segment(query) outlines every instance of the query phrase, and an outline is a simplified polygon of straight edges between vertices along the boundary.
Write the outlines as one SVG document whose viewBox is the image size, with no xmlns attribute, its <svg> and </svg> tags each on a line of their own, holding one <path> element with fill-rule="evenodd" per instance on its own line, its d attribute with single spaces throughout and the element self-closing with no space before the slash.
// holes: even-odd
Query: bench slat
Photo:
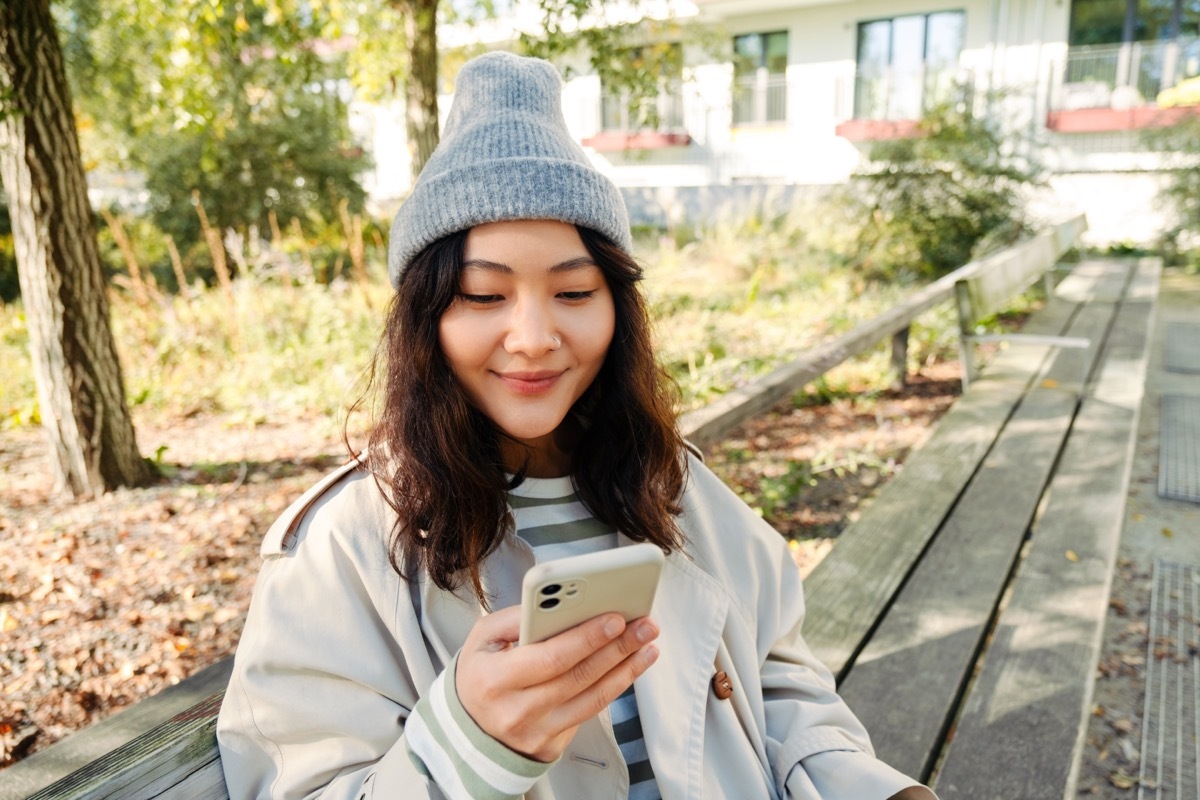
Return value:
<svg viewBox="0 0 1200 800">
<path fill-rule="evenodd" d="M 807 643 L 840 679 L 847 669 L 973 475 L 1048 354 L 1047 348 L 1019 347 L 1000 352 L 988 368 L 987 391 L 968 392 L 959 398 L 938 422 L 926 444 L 908 457 L 902 469 L 865 508 L 859 519 L 840 533 L 832 555 L 822 560 L 804 582 L 808 606 L 804 632 Z M 1079 308 L 1074 302 L 1054 302 L 1030 319 L 1025 327 L 1034 333 L 1061 334 Z M 1072 279 L 1082 295 L 1097 276 L 1081 275 Z"/>
<path fill-rule="evenodd" d="M 1113 568 L 1120 535 L 1148 357 L 1147 349 L 1159 268 L 1157 261 L 1140 264 L 1129 302 L 1123 305 L 1105 348 L 1104 361 L 1093 395 L 1085 399 L 1050 489 L 1046 508 L 1035 528 L 1029 552 L 1014 581 L 1010 602 L 1001 614 L 979 676 L 969 695 L 936 783 L 942 800 L 1022 797 L 1031 800 L 1059 800 L 1074 793 L 1072 769 L 1082 749 Z"/>
<path fill-rule="evenodd" d="M 22 800 L 171 718 L 205 700 L 226 687 L 232 668 L 232 658 L 226 658 L 201 670 L 183 681 L 50 746 L 0 772 L 0 800 Z"/>
<path fill-rule="evenodd" d="M 1079 372 L 1078 357 L 1083 354 L 1055 352 L 1044 380 L 1026 394 L 979 470 L 841 686 L 841 693 L 871 733 L 879 757 L 909 774 L 927 777 L 940 751 L 942 739 L 973 667 L 975 659 L 1071 425 L 1076 407 L 1075 389 L 1060 388 Z M 1071 325 L 1071 334 L 1098 338 L 1109 327 L 1115 308 L 1109 304 L 1092 303 L 1083 308 Z"/>
<path fill-rule="evenodd" d="M 223 689 L 205 701 L 163 723 L 98 760 L 94 761 L 34 795 L 30 800 L 146 800 L 160 798 L 227 797 L 215 742 L 216 719 L 224 693 Z"/>
</svg>

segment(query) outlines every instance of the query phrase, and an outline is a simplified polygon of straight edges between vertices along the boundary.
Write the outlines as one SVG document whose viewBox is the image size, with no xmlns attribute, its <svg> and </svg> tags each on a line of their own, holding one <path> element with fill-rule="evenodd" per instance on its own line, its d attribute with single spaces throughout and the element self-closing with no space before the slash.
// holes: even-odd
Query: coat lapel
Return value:
<svg viewBox="0 0 1200 800">
<path fill-rule="evenodd" d="M 662 631 L 657 642 L 660 653 L 659 660 L 634 683 L 639 713 L 649 755 L 663 800 L 694 800 L 703 796 L 703 749 L 707 697 L 730 600 L 724 588 L 683 553 L 675 553 L 667 558 L 652 615 Z"/>
<path fill-rule="evenodd" d="M 460 586 L 453 594 L 438 589 L 425 574 L 420 577 L 421 605 L 421 628 L 443 668 L 461 648 L 473 626 L 484 613 L 469 584 Z M 498 548 L 481 564 L 481 580 L 492 611 L 520 603 L 521 584 L 524 574 L 534 563 L 534 557 L 528 545 L 516 536 L 505 536 Z"/>
</svg>

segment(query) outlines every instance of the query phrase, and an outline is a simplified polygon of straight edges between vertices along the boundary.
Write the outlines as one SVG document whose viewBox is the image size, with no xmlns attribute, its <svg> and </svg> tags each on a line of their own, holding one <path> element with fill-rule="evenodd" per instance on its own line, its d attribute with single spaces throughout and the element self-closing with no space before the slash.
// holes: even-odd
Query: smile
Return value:
<svg viewBox="0 0 1200 800">
<path fill-rule="evenodd" d="M 540 394 L 549 391 L 556 383 L 563 371 L 539 371 L 532 372 L 495 373 L 510 390 L 519 394 L 530 395 Z"/>
</svg>

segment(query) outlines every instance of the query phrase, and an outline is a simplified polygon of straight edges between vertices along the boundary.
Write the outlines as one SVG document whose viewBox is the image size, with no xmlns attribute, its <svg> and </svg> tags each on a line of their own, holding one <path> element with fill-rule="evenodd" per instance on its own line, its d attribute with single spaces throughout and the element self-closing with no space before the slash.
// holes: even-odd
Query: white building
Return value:
<svg viewBox="0 0 1200 800">
<path fill-rule="evenodd" d="M 1052 174 L 1054 216 L 1081 209 L 1089 215 L 1091 243 L 1153 242 L 1163 224 L 1154 199 L 1163 179 L 1160 156 L 1141 147 L 1143 131 L 1200 112 L 1200 78 L 1200 44 L 1200 6 L 1189 0 L 696 0 L 694 5 L 676 3 L 658 13 L 688 17 L 714 31 L 723 45 L 715 49 L 684 41 L 677 47 L 678 76 L 665 84 L 656 105 L 657 121 L 651 129 L 635 127 L 625 102 L 609 95 L 581 56 L 563 95 L 568 124 L 604 170 L 625 189 L 635 213 L 654 217 L 656 197 L 697 208 L 717 197 L 761 186 L 808 187 L 845 182 L 874 140 L 911 134 L 926 104 L 967 85 L 979 108 L 1002 117 L 1006 130 L 1031 145 Z M 373 188 L 377 195 L 396 196 L 407 189 L 407 166 L 389 165 L 377 145 L 380 180 Z M 495 29 L 488 38 L 501 44 L 515 27 Z M 985 100 L 993 90 L 1003 90 L 1004 101 L 987 108 Z M 385 133 L 389 153 L 396 154 L 394 129 Z M 402 136 L 404 120 L 392 114 Z"/>
</svg>

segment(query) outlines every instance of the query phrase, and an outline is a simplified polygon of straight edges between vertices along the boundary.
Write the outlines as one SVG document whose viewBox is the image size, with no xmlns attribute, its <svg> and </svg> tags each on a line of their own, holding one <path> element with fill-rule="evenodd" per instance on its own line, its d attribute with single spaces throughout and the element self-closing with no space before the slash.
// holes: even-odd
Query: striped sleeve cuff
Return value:
<svg viewBox="0 0 1200 800">
<path fill-rule="evenodd" d="M 405 736 L 409 756 L 418 770 L 432 779 L 450 800 L 506 800 L 523 796 L 552 765 L 525 758 L 485 733 L 468 714 L 459 701 L 455 684 L 457 656 L 432 684 L 430 690 L 414 707 L 406 723 Z"/>
</svg>

